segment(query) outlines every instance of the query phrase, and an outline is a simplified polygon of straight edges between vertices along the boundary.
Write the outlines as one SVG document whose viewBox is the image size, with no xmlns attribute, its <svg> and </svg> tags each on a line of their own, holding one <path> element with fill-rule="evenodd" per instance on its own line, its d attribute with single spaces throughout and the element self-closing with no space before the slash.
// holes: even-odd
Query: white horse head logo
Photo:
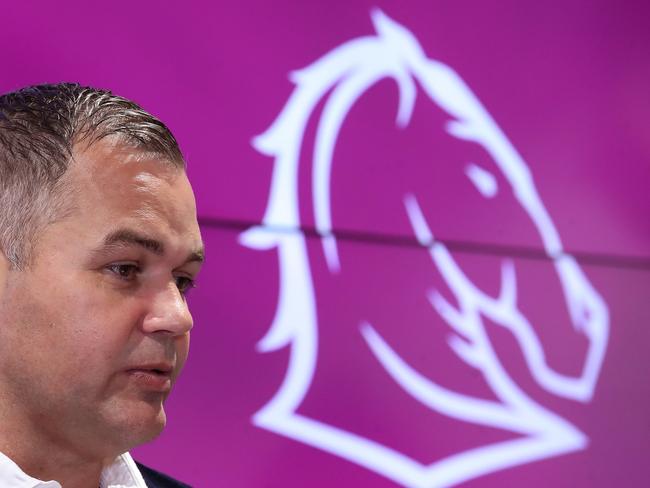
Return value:
<svg viewBox="0 0 650 488">
<path fill-rule="evenodd" d="M 426 57 L 414 35 L 378 10 L 371 13 L 377 35 L 356 39 L 341 45 L 291 77 L 296 86 L 271 128 L 253 141 L 256 149 L 276 161 L 263 225 L 249 229 L 240 237 L 243 244 L 254 249 L 278 249 L 280 276 L 280 290 L 276 314 L 270 330 L 257 346 L 263 353 L 290 346 L 289 363 L 283 383 L 271 400 L 254 415 L 253 422 L 258 426 L 318 448 L 370 469 L 405 486 L 425 488 L 451 486 L 492 472 L 582 449 L 587 445 L 587 436 L 565 419 L 536 402 L 516 384 L 501 363 L 485 330 L 484 318 L 507 329 L 518 342 L 533 379 L 548 393 L 586 403 L 593 395 L 607 346 L 609 323 L 607 307 L 572 256 L 564 252 L 560 237 L 537 191 L 528 166 L 474 94 L 451 67 Z M 501 267 L 501 291 L 497 299 L 486 294 L 468 278 L 444 244 L 435 239 L 414 194 L 404 194 L 403 206 L 419 244 L 427 248 L 433 263 L 457 298 L 457 307 L 435 292 L 428 294 L 432 306 L 453 331 L 449 345 L 460 359 L 480 373 L 498 401 L 480 399 L 440 386 L 410 366 L 366 320 L 358 330 L 385 371 L 405 392 L 438 414 L 462 421 L 519 434 L 519 438 L 481 446 L 424 464 L 385 444 L 296 413 L 312 383 L 318 351 L 318 324 L 314 286 L 307 254 L 305 236 L 298 232 L 269 232 L 266 228 L 301 228 L 298 201 L 298 165 L 304 131 L 318 104 L 324 102 L 316 131 L 313 159 L 313 202 L 316 226 L 330 272 L 340 271 L 337 242 L 332 232 L 330 196 L 330 164 L 340 128 L 353 105 L 372 85 L 383 79 L 394 79 L 400 91 L 396 125 L 408 126 L 416 98 L 416 81 L 430 100 L 452 117 L 446 129 L 455 138 L 472 141 L 484 148 L 508 182 L 517 201 L 533 223 L 560 282 L 573 328 L 587 339 L 588 349 L 581 373 L 575 376 L 560 374 L 547 364 L 543 347 L 530 322 L 518 308 L 515 263 L 505 259 Z M 477 165 L 467 165 L 466 172 L 484 197 L 489 198 L 497 191 L 493 177 Z"/>
</svg>

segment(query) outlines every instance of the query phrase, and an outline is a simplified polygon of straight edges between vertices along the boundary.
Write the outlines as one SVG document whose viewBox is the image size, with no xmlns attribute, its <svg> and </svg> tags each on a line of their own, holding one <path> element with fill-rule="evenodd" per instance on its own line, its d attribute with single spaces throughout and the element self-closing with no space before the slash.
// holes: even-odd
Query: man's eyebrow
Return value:
<svg viewBox="0 0 650 488">
<path fill-rule="evenodd" d="M 119 229 L 112 232 L 105 237 L 103 243 L 102 248 L 110 248 L 133 245 L 141 247 L 157 255 L 164 255 L 164 245 L 160 241 L 130 229 Z"/>
<path fill-rule="evenodd" d="M 201 248 L 194 251 L 189 255 L 186 261 L 187 263 L 194 262 L 203 263 L 205 259 L 205 254 L 204 249 L 202 246 Z"/>
<path fill-rule="evenodd" d="M 123 228 L 112 232 L 105 237 L 102 245 L 99 251 L 118 247 L 135 245 L 143 248 L 157 255 L 161 256 L 165 254 L 165 249 L 164 245 L 161 241 L 131 229 Z M 203 263 L 204 259 L 204 248 L 202 246 L 196 250 L 191 252 L 186 259 L 186 263 L 193 262 Z"/>
</svg>

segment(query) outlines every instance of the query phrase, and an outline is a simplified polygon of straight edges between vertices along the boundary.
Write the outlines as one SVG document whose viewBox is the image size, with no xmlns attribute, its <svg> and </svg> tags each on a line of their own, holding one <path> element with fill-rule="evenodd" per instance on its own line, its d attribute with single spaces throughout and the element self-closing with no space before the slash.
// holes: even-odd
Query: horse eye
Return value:
<svg viewBox="0 0 650 488">
<path fill-rule="evenodd" d="M 473 163 L 471 163 L 466 166 L 465 172 L 466 174 L 482 195 L 487 198 L 493 198 L 498 192 L 498 185 L 495 176 L 490 172 Z"/>
</svg>

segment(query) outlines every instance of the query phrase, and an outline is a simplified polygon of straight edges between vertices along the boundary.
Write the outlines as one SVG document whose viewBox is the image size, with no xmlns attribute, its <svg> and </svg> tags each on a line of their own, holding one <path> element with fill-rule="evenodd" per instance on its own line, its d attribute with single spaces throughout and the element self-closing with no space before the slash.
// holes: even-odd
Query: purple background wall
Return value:
<svg viewBox="0 0 650 488">
<path fill-rule="evenodd" d="M 135 450 L 134 457 L 197 486 L 266 487 L 399 486 L 384 476 L 323 451 L 253 425 L 251 419 L 275 394 L 285 375 L 291 348 L 263 354 L 255 346 L 268 331 L 276 310 L 280 281 L 277 250 L 255 251 L 238 243 L 241 232 L 263 220 L 274 162 L 254 149 L 250 141 L 268 128 L 294 90 L 288 73 L 306 66 L 348 40 L 375 34 L 369 13 L 375 6 L 414 33 L 427 56 L 451 66 L 474 92 L 528 164 L 538 190 L 569 254 L 573 254 L 609 309 L 610 339 L 593 399 L 585 403 L 552 395 L 535 382 L 511 333 L 491 323 L 486 327 L 505 368 L 526 394 L 582 431 L 590 440 L 584 449 L 474 478 L 462 486 L 644 486 L 650 474 L 647 459 L 650 448 L 650 354 L 650 224 L 650 125 L 646 122 L 650 107 L 650 32 L 646 27 L 650 8 L 644 2 L 574 1 L 549 4 L 534 2 L 366 2 L 350 2 L 215 2 L 5 3 L 3 7 L 1 92 L 40 82 L 75 81 L 107 88 L 137 101 L 168 124 L 182 145 L 196 193 L 209 260 L 191 299 L 195 320 L 190 361 L 168 404 L 169 427 L 156 442 Z M 332 216 L 343 272 L 330 274 L 313 232 L 305 239 L 317 294 L 320 349 L 312 387 L 297 412 L 391 447 L 424 464 L 476 447 L 517 437 L 514 433 L 459 421 L 437 414 L 409 397 L 379 366 L 359 333 L 358 320 L 369 320 L 418 370 L 444 386 L 487 399 L 495 398 L 475 371 L 459 361 L 446 342 L 450 330 L 426 301 L 426 291 L 436 285 L 427 251 L 416 244 L 401 199 L 405 192 L 415 192 L 434 232 L 478 285 L 496 296 L 502 258 L 511 257 L 517 270 L 520 306 L 532 320 L 545 347 L 548 363 L 568 376 L 580 373 L 588 343 L 570 324 L 559 285 L 533 225 L 505 190 L 488 205 L 459 169 L 469 160 L 488 167 L 485 151 L 435 134 L 449 117 L 419 96 L 410 125 L 402 132 L 393 128 L 398 95 L 393 82 L 381 81 L 363 96 L 347 117 L 335 151 L 332 178 Z M 299 174 L 300 217 L 305 229 L 313 228 L 313 210 L 309 204 L 311 171 L 305 155 L 311 147 L 306 141 Z M 306 140 L 314 139 L 314 123 L 307 127 Z"/>
</svg>

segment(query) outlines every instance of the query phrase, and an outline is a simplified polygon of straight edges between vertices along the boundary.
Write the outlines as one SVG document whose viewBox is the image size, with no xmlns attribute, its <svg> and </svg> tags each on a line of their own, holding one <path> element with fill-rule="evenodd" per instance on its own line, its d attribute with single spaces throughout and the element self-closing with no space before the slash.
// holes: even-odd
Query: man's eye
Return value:
<svg viewBox="0 0 650 488">
<path fill-rule="evenodd" d="M 186 295 L 190 290 L 196 286 L 194 280 L 184 276 L 177 276 L 174 278 L 177 287 L 181 293 L 181 294 Z"/>
<path fill-rule="evenodd" d="M 134 280 L 136 276 L 140 271 L 139 265 L 131 264 L 122 264 L 121 263 L 108 265 L 107 269 L 121 279 L 128 281 Z"/>
</svg>

